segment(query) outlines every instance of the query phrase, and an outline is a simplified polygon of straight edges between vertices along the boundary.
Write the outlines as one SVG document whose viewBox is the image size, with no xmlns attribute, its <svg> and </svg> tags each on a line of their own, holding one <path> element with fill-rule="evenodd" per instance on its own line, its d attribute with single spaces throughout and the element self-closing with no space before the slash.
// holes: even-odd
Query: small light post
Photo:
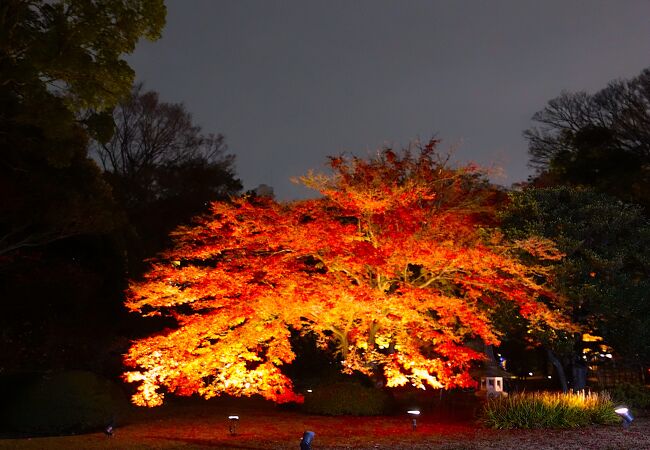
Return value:
<svg viewBox="0 0 650 450">
<path fill-rule="evenodd" d="M 239 421 L 239 416 L 237 415 L 230 415 L 228 416 L 229 422 L 229 431 L 231 435 L 235 435 L 237 430 L 237 426 Z"/>
<path fill-rule="evenodd" d="M 624 406 L 620 406 L 615 409 L 615 411 L 623 420 L 623 426 L 624 428 L 628 428 L 631 424 L 633 422 L 634 418 L 628 408 Z"/>
<path fill-rule="evenodd" d="M 311 445 L 315 435 L 316 434 L 312 431 L 305 431 L 302 438 L 300 442 L 300 450 L 312 450 L 312 449 Z"/>
<path fill-rule="evenodd" d="M 411 423 L 412 425 L 412 429 L 414 432 L 417 428 L 417 418 L 420 414 L 420 411 L 418 410 L 409 410 L 407 412 L 411 418 L 412 419 Z"/>
</svg>

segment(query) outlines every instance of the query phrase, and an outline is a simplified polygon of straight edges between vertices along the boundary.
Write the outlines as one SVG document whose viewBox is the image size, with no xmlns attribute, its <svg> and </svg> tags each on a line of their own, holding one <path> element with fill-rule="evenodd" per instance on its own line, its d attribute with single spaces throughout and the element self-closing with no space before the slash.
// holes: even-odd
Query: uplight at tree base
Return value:
<svg viewBox="0 0 650 450">
<path fill-rule="evenodd" d="M 615 412 L 620 416 L 623 421 L 623 424 L 624 428 L 628 428 L 634 420 L 634 418 L 628 408 L 624 406 L 620 406 L 615 408 Z"/>
</svg>

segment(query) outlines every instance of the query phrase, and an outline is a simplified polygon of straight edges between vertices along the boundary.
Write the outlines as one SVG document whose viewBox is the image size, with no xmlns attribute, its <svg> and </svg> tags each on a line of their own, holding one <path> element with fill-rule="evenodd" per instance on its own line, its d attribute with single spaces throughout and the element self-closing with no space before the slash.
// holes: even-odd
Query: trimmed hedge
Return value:
<svg viewBox="0 0 650 450">
<path fill-rule="evenodd" d="M 3 426 L 7 431 L 29 435 L 48 435 L 69 434 L 100 430 L 110 423 L 116 424 L 123 420 L 129 408 L 126 398 L 120 388 L 114 383 L 90 372 L 80 371 L 71 371 L 48 375 L 43 375 L 24 383 L 21 387 L 17 382 L 16 389 L 3 404 Z"/>
<path fill-rule="evenodd" d="M 357 381 L 338 381 L 315 386 L 312 393 L 306 393 L 303 408 L 306 413 L 325 415 L 353 415 L 362 416 L 381 415 L 386 413 L 390 404 L 390 397 L 382 390 L 364 385 Z"/>
<path fill-rule="evenodd" d="M 569 428 L 599 424 L 614 424 L 621 420 L 614 411 L 615 406 L 607 393 L 556 393 L 540 392 L 519 394 L 493 399 L 489 399 L 482 409 L 481 420 L 486 426 L 499 429 L 526 428 Z"/>
</svg>

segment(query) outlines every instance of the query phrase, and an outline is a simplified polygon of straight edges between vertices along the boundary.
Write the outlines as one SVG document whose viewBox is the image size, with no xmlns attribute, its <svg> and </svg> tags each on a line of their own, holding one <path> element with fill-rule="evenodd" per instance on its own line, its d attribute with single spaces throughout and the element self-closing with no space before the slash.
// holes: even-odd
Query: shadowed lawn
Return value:
<svg viewBox="0 0 650 450">
<path fill-rule="evenodd" d="M 0 439 L 0 449 L 200 449 L 204 448 L 231 449 L 298 449 L 300 437 L 305 430 L 315 431 L 314 449 L 480 449 L 635 449 L 650 448 L 650 422 L 647 418 L 639 419 L 626 431 L 619 426 L 582 428 L 571 430 L 518 430 L 500 431 L 484 429 L 467 419 L 454 419 L 447 414 L 425 413 L 418 421 L 418 428 L 413 432 L 408 416 L 356 417 L 330 417 L 312 416 L 275 407 L 266 403 L 253 400 L 224 400 L 204 402 L 179 402 L 160 408 L 148 410 L 137 410 L 129 424 L 118 427 L 113 438 L 109 438 L 100 433 L 74 436 L 15 439 Z M 241 419 L 235 436 L 229 435 L 227 414 L 239 414 Z"/>
</svg>

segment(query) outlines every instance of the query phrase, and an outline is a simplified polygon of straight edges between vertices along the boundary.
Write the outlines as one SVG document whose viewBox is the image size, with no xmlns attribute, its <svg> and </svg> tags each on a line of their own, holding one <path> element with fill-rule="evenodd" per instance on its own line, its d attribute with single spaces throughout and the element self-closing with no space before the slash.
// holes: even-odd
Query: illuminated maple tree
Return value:
<svg viewBox="0 0 650 450">
<path fill-rule="evenodd" d="M 277 402 L 300 401 L 290 379 L 279 369 L 296 358 L 290 344 L 290 331 L 314 336 L 322 348 L 335 348 L 344 373 L 359 372 L 383 379 L 388 387 L 410 384 L 419 387 L 449 388 L 475 385 L 468 373 L 472 363 L 484 357 L 471 343 L 498 344 L 500 333 L 493 321 L 496 309 L 509 306 L 527 320 L 530 327 L 571 327 L 558 312 L 557 299 L 540 284 L 549 271 L 543 264 L 522 263 L 521 254 L 533 255 L 537 261 L 562 257 L 549 242 L 534 238 L 508 243 L 491 225 L 495 193 L 480 170 L 471 166 L 452 169 L 436 152 L 434 140 L 416 153 L 385 150 L 372 159 L 331 158 L 332 175 L 310 174 L 300 180 L 321 193 L 321 198 L 283 203 L 267 199 L 240 198 L 228 203 L 213 203 L 209 214 L 197 219 L 195 225 L 175 231 L 176 246 L 159 257 L 143 281 L 130 285 L 127 308 L 145 315 L 171 315 L 178 323 L 177 328 L 135 342 L 124 360 L 133 370 L 125 374 L 127 381 L 140 382 L 133 402 L 151 407 L 162 403 L 165 390 L 182 396 L 197 393 L 206 399 L 223 393 L 237 396 L 258 394 Z"/>
</svg>

